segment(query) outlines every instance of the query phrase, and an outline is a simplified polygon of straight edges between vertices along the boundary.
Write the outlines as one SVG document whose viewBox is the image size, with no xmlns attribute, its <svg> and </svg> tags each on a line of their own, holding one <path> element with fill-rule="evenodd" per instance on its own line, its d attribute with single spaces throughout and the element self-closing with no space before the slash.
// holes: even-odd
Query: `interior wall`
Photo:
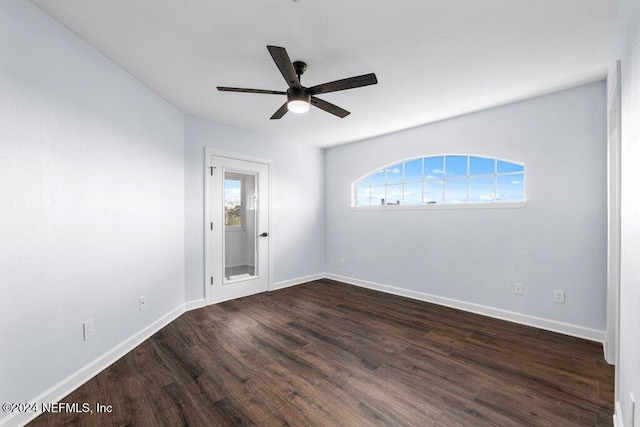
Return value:
<svg viewBox="0 0 640 427">
<path fill-rule="evenodd" d="M 28 402 L 184 303 L 184 115 L 152 92 L 27 0 L 3 0 L 0 4 L 0 176 L 0 402 Z M 96 336 L 83 342 L 83 321 L 94 319 Z M 139 312 L 138 297 L 146 295 L 146 309 Z M 0 424 L 10 414 L 0 412 Z"/>
<path fill-rule="evenodd" d="M 390 290 L 433 298 L 485 312 L 488 308 L 530 319 L 537 318 L 553 321 L 556 329 L 600 339 L 605 328 L 606 298 L 606 106 L 605 83 L 601 81 L 560 92 L 381 137 L 329 149 L 326 154 L 327 222 L 326 263 L 328 273 L 358 283 L 386 286 Z M 447 153 L 476 155 L 525 162 L 527 207 L 492 209 L 352 210 L 351 205 L 351 184 L 361 177 L 388 164 L 409 158 Z M 566 293 L 566 304 L 553 303 L 553 289 L 563 289 Z M 524 295 L 514 295 L 515 282 L 524 284 Z"/>
<path fill-rule="evenodd" d="M 271 161 L 272 187 L 271 245 L 274 262 L 274 283 L 278 286 L 304 277 L 322 274 L 324 270 L 324 150 L 303 144 L 295 144 L 282 142 L 265 135 L 257 134 L 226 125 L 214 123 L 204 119 L 187 116 L 185 136 L 185 200 L 186 300 L 191 301 L 204 299 L 204 214 L 205 147 Z"/>
<path fill-rule="evenodd" d="M 610 77 L 615 71 L 615 61 L 621 60 L 621 193 L 621 272 L 620 295 L 620 346 L 618 372 L 619 382 L 618 386 L 620 409 L 619 417 L 626 427 L 634 425 L 630 418 L 632 414 L 630 392 L 636 397 L 635 425 L 640 425 L 640 366 L 638 362 L 640 355 L 640 284 L 640 224 L 638 220 L 640 216 L 640 167 L 640 70 L 640 3 L 636 0 L 620 0 L 619 5 L 614 46 L 610 70 Z"/>
</svg>

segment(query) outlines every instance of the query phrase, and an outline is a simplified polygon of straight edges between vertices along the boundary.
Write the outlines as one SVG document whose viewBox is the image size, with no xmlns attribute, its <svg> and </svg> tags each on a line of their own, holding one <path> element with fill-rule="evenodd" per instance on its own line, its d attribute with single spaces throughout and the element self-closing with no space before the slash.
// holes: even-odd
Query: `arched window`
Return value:
<svg viewBox="0 0 640 427">
<path fill-rule="evenodd" d="M 429 157 L 409 159 L 377 170 L 355 182 L 353 186 L 353 206 L 360 207 L 399 205 L 483 204 L 492 204 L 510 202 L 524 202 L 525 167 L 522 163 L 477 156 L 461 155 L 442 155 Z"/>
</svg>

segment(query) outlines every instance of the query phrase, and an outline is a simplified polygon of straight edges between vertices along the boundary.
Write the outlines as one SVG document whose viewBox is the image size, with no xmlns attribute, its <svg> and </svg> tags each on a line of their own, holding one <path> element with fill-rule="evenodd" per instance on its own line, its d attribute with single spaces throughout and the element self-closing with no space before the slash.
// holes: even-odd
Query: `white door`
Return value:
<svg viewBox="0 0 640 427">
<path fill-rule="evenodd" d="M 208 303 L 215 303 L 263 292 L 268 290 L 269 282 L 269 164 L 218 156 L 211 156 L 209 179 L 209 231 L 210 235 L 208 255 L 209 259 Z"/>
</svg>

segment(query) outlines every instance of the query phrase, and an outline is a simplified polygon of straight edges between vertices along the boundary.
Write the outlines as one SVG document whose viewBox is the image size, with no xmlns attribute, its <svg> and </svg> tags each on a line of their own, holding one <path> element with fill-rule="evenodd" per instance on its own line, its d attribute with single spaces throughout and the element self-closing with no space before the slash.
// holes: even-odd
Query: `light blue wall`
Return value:
<svg viewBox="0 0 640 427">
<path fill-rule="evenodd" d="M 605 327 L 606 275 L 606 122 L 605 82 L 599 82 L 556 93 L 381 137 L 329 149 L 326 157 L 327 219 L 326 272 L 340 276 L 449 299 L 551 320 L 593 330 L 600 336 Z M 351 182 L 381 166 L 408 158 L 435 155 L 444 153 L 470 154 L 525 162 L 527 207 L 513 209 L 389 210 L 359 211 L 350 209 Z M 552 302 L 552 289 L 565 289 L 567 302 L 563 305 Z M 524 284 L 524 295 L 516 296 L 513 291 L 515 281 Z"/>
<path fill-rule="evenodd" d="M 26 0 L 3 0 L 0 4 L 0 211 L 0 402 L 28 402 L 184 303 L 184 115 Z M 83 341 L 83 322 L 91 318 L 95 320 L 96 334 L 90 341 Z M 138 311 L 138 297 L 146 295 L 146 310 Z"/>
<path fill-rule="evenodd" d="M 185 295 L 187 302 L 204 298 L 204 203 L 205 147 L 246 156 L 250 156 L 272 161 L 272 227 L 271 240 L 275 284 L 308 276 L 324 273 L 324 150 L 301 143 L 286 143 L 267 136 L 193 117 L 187 116 L 185 136 L 185 213 L 187 226 L 185 232 L 186 262 L 186 286 Z"/>
</svg>

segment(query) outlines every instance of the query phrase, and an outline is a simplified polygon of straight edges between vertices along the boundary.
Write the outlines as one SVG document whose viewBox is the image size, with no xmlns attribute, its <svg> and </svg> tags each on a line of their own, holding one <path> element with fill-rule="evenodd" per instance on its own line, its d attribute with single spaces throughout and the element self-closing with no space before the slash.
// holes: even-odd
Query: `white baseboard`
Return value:
<svg viewBox="0 0 640 427">
<path fill-rule="evenodd" d="M 206 306 L 206 301 L 203 297 L 199 299 L 193 300 L 185 302 L 185 311 L 189 311 L 204 307 Z"/>
<path fill-rule="evenodd" d="M 570 324 L 462 301 L 382 284 L 333 274 L 320 273 L 274 283 L 271 290 L 276 290 L 326 278 L 361 287 L 432 303 L 538 328 L 603 343 L 606 332 Z M 59 401 L 122 357 L 186 311 L 206 306 L 205 298 L 187 301 L 107 352 L 31 400 L 31 403 L 50 403 Z M 15 413 L 0 419 L 0 427 L 17 426 L 23 426 L 35 418 L 38 413 Z M 620 406 L 618 401 L 614 417 L 614 427 L 623 427 L 620 410 Z"/>
<path fill-rule="evenodd" d="M 326 278 L 370 289 L 432 303 L 478 314 L 559 333 L 601 343 L 604 343 L 605 331 L 588 328 L 568 323 L 551 320 L 510 311 L 439 296 L 429 294 L 382 284 L 333 274 L 325 274 Z"/>
<path fill-rule="evenodd" d="M 615 365 L 615 349 L 608 346 L 606 330 L 605 332 L 605 336 L 603 344 L 604 356 L 606 362 L 611 365 Z"/>
<path fill-rule="evenodd" d="M 37 404 L 40 408 L 42 403 L 51 403 L 59 401 L 95 376 L 139 345 L 158 331 L 185 312 L 185 305 L 182 304 L 151 324 L 86 365 L 31 400 L 30 403 Z M 0 427 L 19 426 L 23 426 L 37 417 L 40 413 L 14 413 L 6 417 L 0 419 Z"/>
<path fill-rule="evenodd" d="M 327 277 L 327 275 L 323 273 L 317 273 L 319 274 L 310 275 L 296 278 L 284 281 L 277 282 L 273 284 L 271 291 L 293 286 L 313 281 L 322 279 Z"/>
</svg>

